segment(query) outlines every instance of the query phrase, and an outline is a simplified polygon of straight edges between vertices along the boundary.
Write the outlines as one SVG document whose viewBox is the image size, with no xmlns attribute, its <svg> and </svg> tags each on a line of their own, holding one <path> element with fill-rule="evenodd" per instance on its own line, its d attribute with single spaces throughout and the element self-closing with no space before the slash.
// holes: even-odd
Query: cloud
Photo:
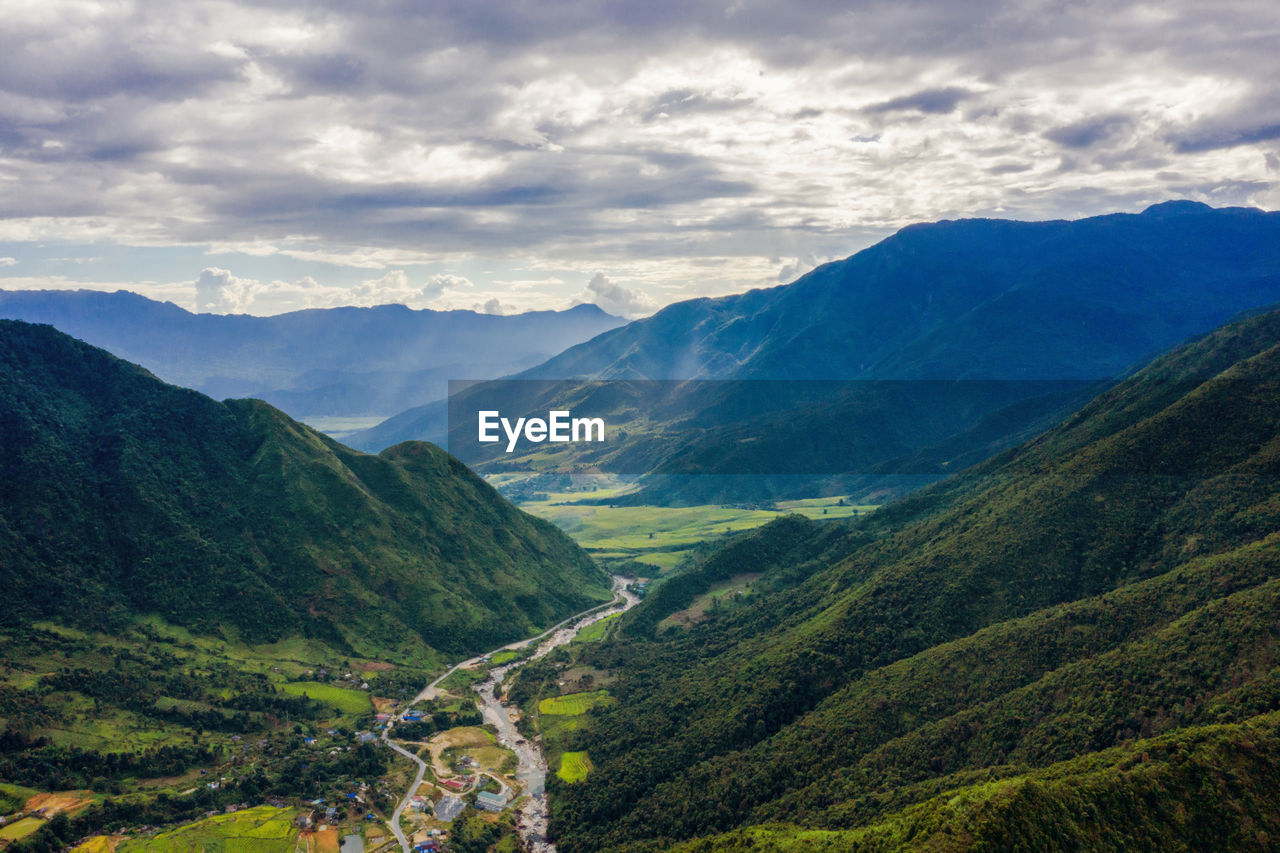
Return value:
<svg viewBox="0 0 1280 853">
<path fill-rule="evenodd" d="M 203 269 L 195 283 L 196 299 L 196 311 L 203 313 L 243 313 L 253 301 L 255 291 L 261 287 L 260 282 L 236 277 L 229 270 L 213 267 Z"/>
<path fill-rule="evenodd" d="M 0 267 L 17 265 L 18 261 L 16 258 L 10 257 L 0 257 Z"/>
<path fill-rule="evenodd" d="M 1238 121 L 1219 124 L 1207 122 L 1184 131 L 1171 134 L 1170 139 L 1175 150 L 1181 153 L 1195 153 L 1236 147 L 1280 139 L 1280 121 L 1268 122 L 1250 122 Z"/>
<path fill-rule="evenodd" d="M 1091 147 L 1101 142 L 1110 140 L 1132 127 L 1133 121 L 1128 115 L 1114 113 L 1107 115 L 1090 117 L 1073 123 L 1048 130 L 1042 135 L 1047 139 L 1067 148 L 1075 149 Z"/>
<path fill-rule="evenodd" d="M 960 102 L 968 98 L 973 97 L 974 93 L 959 87 L 940 88 L 923 90 L 907 95 L 896 97 L 864 108 L 864 112 L 875 114 L 904 111 L 915 111 L 927 114 L 943 114 L 953 112 Z"/>
<path fill-rule="evenodd" d="M 842 256 L 910 222 L 975 215 L 1058 217 L 1144 207 L 1170 191 L 1157 172 L 1178 172 L 1180 185 L 1221 187 L 1223 203 L 1256 204 L 1276 197 L 1265 156 L 1280 138 L 1273 3 L 1082 4 L 922 0 L 918 3 L 794 4 L 774 0 L 724 5 L 670 2 L 613 4 L 469 2 L 349 4 L 230 0 L 120 3 L 18 3 L 0 30 L 0 153 L 7 181 L 24 192 L 0 194 L 1 249 L 37 276 L 40 242 L 73 241 L 111 247 L 114 264 L 188 287 L 192 272 L 212 260 L 202 299 L 221 310 L 299 307 L 339 299 L 467 306 L 496 296 L 510 306 L 565 304 L 586 278 L 601 269 L 662 300 L 741 289 L 777 275 L 780 258 Z M 498 292 L 479 271 L 515 281 L 514 265 L 554 272 L 526 302 Z M 155 268 L 155 249 L 209 248 L 218 258 Z M 430 278 L 464 272 L 476 286 Z M 260 281 L 232 275 L 252 269 Z"/>
<path fill-rule="evenodd" d="M 483 303 L 478 305 L 476 310 L 482 313 L 497 315 L 508 313 L 501 301 L 496 297 L 490 299 Z"/>
<path fill-rule="evenodd" d="M 785 284 L 791 282 L 814 269 L 820 262 L 812 255 L 807 255 L 789 262 L 785 262 L 776 275 L 776 282 Z"/>
<path fill-rule="evenodd" d="M 431 301 L 439 298 L 449 291 L 460 291 L 473 288 L 473 283 L 465 277 L 448 274 L 436 274 L 429 279 L 426 285 L 419 290 L 419 297 L 424 300 Z"/>
<path fill-rule="evenodd" d="M 634 318 L 652 313 L 659 307 L 653 299 L 641 291 L 629 289 L 609 280 L 603 273 L 596 272 L 576 299 L 574 304 L 593 303 L 608 313 L 629 318 Z"/>
<path fill-rule="evenodd" d="M 444 296 L 464 292 L 474 286 L 466 277 L 448 274 L 438 274 L 430 277 L 425 285 L 416 283 L 404 270 L 391 270 L 379 277 L 361 281 L 351 286 L 325 285 L 308 276 L 292 281 L 273 280 L 268 282 L 236 276 L 226 269 L 211 267 L 203 270 L 195 283 L 196 311 L 212 313 L 242 313 L 269 314 L 304 308 L 331 307 L 342 305 L 369 307 L 387 304 L 402 304 L 412 307 L 425 307 Z"/>
</svg>

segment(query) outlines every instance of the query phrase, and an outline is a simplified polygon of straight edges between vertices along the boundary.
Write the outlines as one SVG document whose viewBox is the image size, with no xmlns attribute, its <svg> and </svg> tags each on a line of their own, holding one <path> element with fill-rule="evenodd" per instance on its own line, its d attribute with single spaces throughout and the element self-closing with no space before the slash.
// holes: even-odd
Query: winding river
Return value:
<svg viewBox="0 0 1280 853">
<path fill-rule="evenodd" d="M 526 850 L 536 853 L 554 853 L 556 845 L 546 840 L 548 809 L 545 787 L 547 770 L 546 759 L 538 742 L 524 738 L 516 729 L 513 719 L 517 712 L 502 702 L 498 688 L 509 673 L 530 661 L 539 659 L 557 647 L 568 643 L 586 626 L 635 606 L 640 600 L 626 588 L 633 579 L 615 577 L 613 585 L 615 600 L 571 617 L 539 635 L 495 649 L 490 655 L 509 650 L 520 650 L 537 643 L 535 651 L 525 658 L 491 669 L 487 678 L 473 685 L 479 696 L 480 707 L 485 721 L 495 726 L 499 742 L 515 754 L 517 761 L 515 776 L 524 789 L 516 808 L 518 829 Z M 411 847 L 399 826 L 399 819 L 422 780 L 426 770 L 425 762 L 389 739 L 388 734 L 392 725 L 383 730 L 383 738 L 393 749 L 411 759 L 419 766 L 414 783 L 394 811 L 389 825 L 405 853 L 409 853 Z M 457 669 L 481 664 L 483 656 L 478 656 L 455 665 L 426 687 L 414 702 L 434 698 L 439 684 Z"/>
</svg>

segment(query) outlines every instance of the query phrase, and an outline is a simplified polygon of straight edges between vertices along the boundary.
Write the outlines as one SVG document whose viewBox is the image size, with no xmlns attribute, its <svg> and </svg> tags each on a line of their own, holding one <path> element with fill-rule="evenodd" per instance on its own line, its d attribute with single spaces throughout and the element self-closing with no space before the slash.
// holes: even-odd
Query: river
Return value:
<svg viewBox="0 0 1280 853">
<path fill-rule="evenodd" d="M 491 669 L 488 678 L 472 686 L 479 693 L 482 716 L 494 726 L 500 743 L 513 751 L 517 760 L 516 777 L 524 790 L 516 806 L 517 826 L 526 850 L 536 853 L 555 853 L 555 845 L 546 840 L 548 807 L 545 789 L 547 766 L 540 744 L 525 738 L 517 731 L 512 718 L 516 711 L 502 702 L 497 688 L 510 672 L 530 661 L 539 659 L 557 647 L 569 643 L 584 627 L 634 607 L 640 600 L 626 588 L 634 579 L 615 577 L 613 585 L 614 601 L 573 616 L 539 635 L 501 647 L 490 653 L 523 649 L 536 643 L 538 648 L 528 657 Z M 425 688 L 414 702 L 434 698 L 439 684 L 457 669 L 479 664 L 484 656 L 478 656 L 455 665 Z M 419 785 L 414 784 L 394 812 L 390 824 L 405 853 L 409 853 L 408 841 L 399 830 L 399 818 Z M 414 754 L 400 748 L 388 739 L 389 726 L 382 736 L 391 746 L 418 764 L 417 783 L 421 781 L 427 765 Z"/>
</svg>

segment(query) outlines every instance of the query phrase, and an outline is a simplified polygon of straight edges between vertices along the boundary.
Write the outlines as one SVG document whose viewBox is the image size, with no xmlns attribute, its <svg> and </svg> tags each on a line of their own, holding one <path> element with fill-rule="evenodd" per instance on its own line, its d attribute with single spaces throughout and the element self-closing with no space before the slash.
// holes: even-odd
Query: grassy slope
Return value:
<svg viewBox="0 0 1280 853">
<path fill-rule="evenodd" d="M 138 613 L 152 613 L 205 633 L 222 630 L 256 643 L 302 634 L 357 653 L 473 650 L 518 637 L 605 597 L 603 574 L 558 529 L 520 513 L 456 461 L 429 444 L 406 444 L 372 457 L 346 448 L 257 401 L 216 401 L 159 382 L 144 371 L 47 328 L 5 321 L 0 326 L 0 538 L 0 581 L 9 594 L 1 621 L 9 626 L 44 617 L 108 630 Z"/>
<path fill-rule="evenodd" d="M 561 789 L 553 800 L 563 851 L 644 849 L 740 825 L 785 820 L 827 830 L 867 827 L 967 782 L 1018 776 L 1143 738 L 1210 724 L 1238 725 L 1280 706 L 1277 659 L 1280 589 L 1280 438 L 1280 315 L 1268 314 L 1227 328 L 1160 361 L 1034 443 L 840 532 L 794 519 L 774 524 L 719 551 L 689 576 L 660 586 L 631 619 L 632 648 L 606 642 L 588 652 L 588 662 L 628 673 L 611 688 L 619 704 L 594 713 L 592 728 L 569 747 L 590 749 L 593 785 Z M 764 571 L 752 594 L 691 630 L 645 641 L 659 621 L 723 579 L 748 571 Z"/>
<path fill-rule="evenodd" d="M 660 572 L 672 570 L 697 545 L 729 534 L 756 528 L 787 514 L 800 514 L 813 519 L 830 520 L 864 514 L 875 509 L 873 505 L 851 504 L 839 497 L 831 497 L 779 502 L 776 510 L 714 505 L 679 507 L 645 506 L 576 503 L 583 499 L 601 500 L 598 492 L 547 492 L 540 500 L 520 502 L 521 510 L 552 522 L 574 537 L 575 541 L 589 553 L 603 560 L 631 560 L 651 566 Z"/>
<path fill-rule="evenodd" d="M 1269 713 L 1242 724 L 1194 727 L 1063 762 L 1030 773 L 956 788 L 855 830 L 810 830 L 780 825 L 754 828 L 678 845 L 672 853 L 732 853 L 749 850 L 775 850 L 793 853 L 894 853 L 898 851 L 1041 850 L 1143 851 L 1271 849 L 1280 835 L 1280 791 L 1272 782 L 1280 772 L 1280 716 Z"/>
</svg>

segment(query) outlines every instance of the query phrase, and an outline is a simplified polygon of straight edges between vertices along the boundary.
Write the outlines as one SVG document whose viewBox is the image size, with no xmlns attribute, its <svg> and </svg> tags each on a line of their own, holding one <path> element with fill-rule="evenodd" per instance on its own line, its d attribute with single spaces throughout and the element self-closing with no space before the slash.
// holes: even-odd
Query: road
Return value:
<svg viewBox="0 0 1280 853">
<path fill-rule="evenodd" d="M 508 710 L 497 697 L 496 688 L 510 671 L 529 661 L 538 659 L 573 638 L 580 629 L 615 613 L 623 612 L 638 603 L 638 599 L 625 588 L 631 579 L 616 577 L 613 584 L 614 600 L 569 617 L 538 635 L 503 646 L 488 653 L 492 655 L 502 651 L 521 649 L 542 640 L 542 645 L 528 658 L 492 669 L 488 678 L 474 687 L 480 694 L 483 716 L 498 729 L 500 743 L 514 751 L 517 757 L 516 776 L 529 795 L 517 811 L 521 833 L 530 849 L 544 853 L 554 853 L 554 845 L 545 841 L 547 809 L 545 791 L 546 762 L 539 747 L 521 737 L 516 731 Z M 382 732 L 382 740 L 394 750 L 417 764 L 416 778 L 390 817 L 389 826 L 404 853 L 411 853 L 409 842 L 400 826 L 400 818 L 425 776 L 427 765 L 420 757 L 391 740 L 390 732 L 412 705 L 434 697 L 437 686 L 458 669 L 477 665 L 485 655 L 479 655 L 454 665 L 424 688 L 410 705 L 389 720 Z"/>
</svg>

